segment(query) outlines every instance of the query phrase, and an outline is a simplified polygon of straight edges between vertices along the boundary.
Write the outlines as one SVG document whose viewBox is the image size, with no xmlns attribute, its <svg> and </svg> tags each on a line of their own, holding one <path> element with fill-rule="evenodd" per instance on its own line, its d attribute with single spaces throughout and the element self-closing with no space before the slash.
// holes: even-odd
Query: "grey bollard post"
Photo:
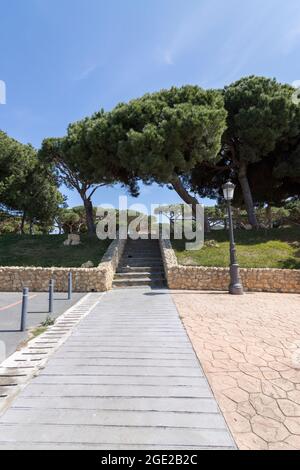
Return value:
<svg viewBox="0 0 300 470">
<path fill-rule="evenodd" d="M 68 300 L 71 300 L 72 296 L 72 273 L 71 271 L 68 275 Z"/>
<path fill-rule="evenodd" d="M 53 306 L 54 288 L 54 281 L 55 280 L 51 279 L 49 285 L 49 313 L 52 314 L 53 312 Z"/>
<path fill-rule="evenodd" d="M 21 325 L 20 329 L 21 331 L 22 332 L 26 331 L 27 317 L 28 305 L 28 298 L 29 290 L 28 288 L 24 288 L 23 291 L 22 302 L 21 321 Z"/>
</svg>

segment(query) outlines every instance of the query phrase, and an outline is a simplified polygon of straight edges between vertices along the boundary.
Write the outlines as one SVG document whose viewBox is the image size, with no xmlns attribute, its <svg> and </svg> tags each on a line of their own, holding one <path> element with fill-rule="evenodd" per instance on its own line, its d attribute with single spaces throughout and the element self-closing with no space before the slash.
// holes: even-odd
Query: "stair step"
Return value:
<svg viewBox="0 0 300 470">
<path fill-rule="evenodd" d="M 131 256 L 124 256 L 122 257 L 122 261 L 133 260 L 142 260 L 157 261 L 161 261 L 161 257 L 139 256 L 133 255 L 129 255 Z"/>
<path fill-rule="evenodd" d="M 150 279 L 154 280 L 158 279 L 162 279 L 164 278 L 164 274 L 161 270 L 161 272 L 150 272 L 144 271 L 146 272 L 141 271 L 141 272 L 121 273 L 116 273 L 115 278 L 116 280 L 127 279 Z"/>
<path fill-rule="evenodd" d="M 162 259 L 160 258 L 144 258 L 126 257 L 128 258 L 123 258 L 122 257 L 121 262 L 125 263 L 126 262 L 147 262 L 151 264 L 153 262 L 158 263 L 158 262 L 162 263 Z"/>
<path fill-rule="evenodd" d="M 127 270 L 129 269 L 131 273 L 132 272 L 143 272 L 148 270 L 152 271 L 159 271 L 164 272 L 164 271 L 163 267 L 159 265 L 147 266 L 146 266 L 142 264 L 140 265 L 135 265 L 127 266 L 129 265 L 119 266 L 118 272 L 119 271 L 124 272 L 128 272 Z M 140 268 L 139 271 L 137 271 L 137 268 Z M 124 270 L 125 270 L 127 271 L 123 271 Z"/>
<path fill-rule="evenodd" d="M 125 248 L 125 250 L 131 250 L 151 251 L 160 251 L 160 247 L 158 246 L 154 246 L 148 245 L 150 246 L 139 245 L 135 246 L 134 244 L 130 245 L 127 245 Z"/>
<path fill-rule="evenodd" d="M 113 283 L 113 288 L 143 287 L 142 286 L 158 287 L 163 287 L 166 285 L 164 269 L 159 244 L 157 240 L 136 240 L 138 241 L 129 240 L 126 246 L 121 260 L 117 269 Z"/>
<path fill-rule="evenodd" d="M 150 248 L 145 247 L 141 247 L 127 246 L 124 251 L 130 251 L 130 250 L 134 251 L 138 251 L 155 252 L 160 252 L 160 248 L 156 247 L 148 247 Z"/>
<path fill-rule="evenodd" d="M 136 278 L 132 278 L 124 277 L 125 278 L 116 279 L 113 281 L 120 282 L 138 282 L 145 281 L 149 282 L 156 281 L 163 281 L 165 280 L 164 276 L 158 276 L 154 278 L 151 276 L 141 276 Z"/>
<path fill-rule="evenodd" d="M 124 267 L 120 266 L 119 267 L 116 272 L 117 274 L 122 273 L 131 273 L 146 272 L 151 273 L 160 272 L 164 273 L 164 270 L 163 265 L 156 265 L 154 266 L 128 266 Z"/>
<path fill-rule="evenodd" d="M 161 252 L 160 249 L 156 248 L 150 248 L 134 247 L 126 247 L 124 251 L 125 252 L 129 251 L 140 252 L 159 253 Z"/>
<path fill-rule="evenodd" d="M 153 263 L 160 263 L 161 265 L 162 261 L 161 258 L 142 258 L 130 257 L 128 258 L 122 258 L 121 262 L 123 263 L 132 262 L 136 262 L 140 263 L 142 262 L 146 263 L 150 263 L 150 265 Z"/>
<path fill-rule="evenodd" d="M 114 280 L 113 285 L 113 287 L 117 288 L 122 287 L 128 287 L 151 286 L 153 287 L 157 286 L 161 286 L 165 285 L 165 281 L 166 280 L 162 279 L 153 280 L 149 278 L 148 279 L 147 278 L 145 279 L 122 280 Z"/>
<path fill-rule="evenodd" d="M 141 252 L 131 251 L 129 252 L 125 252 L 123 255 L 124 259 L 126 257 L 132 256 L 130 257 L 147 258 L 161 258 L 161 254 L 160 253 L 146 252 Z"/>
<path fill-rule="evenodd" d="M 130 257 L 136 259 L 161 259 L 161 255 L 153 253 L 143 253 L 133 252 L 131 253 L 125 253 L 123 254 L 123 258 L 127 258 Z"/>
<path fill-rule="evenodd" d="M 138 238 L 140 239 L 135 240 L 131 238 L 128 238 L 128 244 L 147 244 L 147 243 L 152 245 L 153 244 L 158 244 L 159 240 L 156 238 L 157 239 L 152 238 L 154 239 L 149 238 L 145 239 Z"/>
<path fill-rule="evenodd" d="M 131 250 L 151 251 L 160 251 L 160 247 L 155 245 L 155 246 L 148 245 L 150 246 L 139 245 L 135 246 L 134 244 L 130 245 L 127 245 L 125 248 L 125 250 Z"/>
</svg>

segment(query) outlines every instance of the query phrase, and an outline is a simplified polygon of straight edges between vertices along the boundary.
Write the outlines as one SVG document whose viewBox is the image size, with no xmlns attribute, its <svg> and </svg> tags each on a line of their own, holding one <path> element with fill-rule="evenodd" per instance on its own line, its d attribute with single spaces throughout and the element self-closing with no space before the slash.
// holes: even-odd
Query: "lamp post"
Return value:
<svg viewBox="0 0 300 470">
<path fill-rule="evenodd" d="M 229 293 L 232 295 L 243 295 L 244 293 L 239 273 L 239 266 L 237 261 L 236 248 L 234 238 L 234 234 L 232 213 L 231 202 L 234 197 L 235 185 L 229 180 L 223 187 L 224 197 L 227 203 L 228 209 L 229 222 L 230 242 L 230 280 Z"/>
<path fill-rule="evenodd" d="M 163 234 L 162 221 L 162 212 L 163 211 L 159 210 L 159 219 L 158 228 L 159 234 L 159 238 L 163 238 Z"/>
</svg>

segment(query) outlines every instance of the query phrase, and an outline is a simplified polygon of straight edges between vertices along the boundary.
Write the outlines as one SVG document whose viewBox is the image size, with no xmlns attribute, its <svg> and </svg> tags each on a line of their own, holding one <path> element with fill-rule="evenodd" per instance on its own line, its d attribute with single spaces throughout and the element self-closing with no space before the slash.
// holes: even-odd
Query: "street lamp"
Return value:
<svg viewBox="0 0 300 470">
<path fill-rule="evenodd" d="M 239 266 L 237 260 L 236 250 L 234 238 L 234 234 L 231 203 L 234 197 L 235 185 L 229 180 L 223 187 L 224 197 L 227 203 L 228 209 L 229 222 L 230 242 L 230 280 L 229 293 L 233 295 L 243 295 L 244 293 L 239 273 Z"/>
</svg>

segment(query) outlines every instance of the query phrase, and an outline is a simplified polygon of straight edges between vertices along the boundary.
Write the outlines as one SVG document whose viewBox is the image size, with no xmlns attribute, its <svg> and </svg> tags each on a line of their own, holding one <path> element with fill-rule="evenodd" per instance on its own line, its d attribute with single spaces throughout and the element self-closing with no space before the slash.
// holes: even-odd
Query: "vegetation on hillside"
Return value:
<svg viewBox="0 0 300 470">
<path fill-rule="evenodd" d="M 269 268 L 292 269 L 300 269 L 300 226 L 288 228 L 260 230 L 254 231 L 236 231 L 236 240 L 238 260 L 241 267 L 246 268 Z M 228 267 L 229 263 L 229 252 L 228 231 L 223 230 L 212 232 L 205 237 L 206 242 L 203 249 L 195 251 L 185 251 L 185 240 L 173 240 L 172 243 L 176 253 L 179 263 L 185 265 L 194 265 L 212 267 Z"/>
<path fill-rule="evenodd" d="M 24 235 L 22 236 L 9 234 L 0 236 L 0 266 L 20 266 L 43 267 L 80 267 L 88 261 L 92 261 L 95 267 L 100 263 L 103 256 L 108 247 L 111 242 L 109 240 L 101 241 L 96 237 L 90 237 L 87 235 L 81 235 L 81 244 L 78 246 L 64 246 L 63 243 L 66 238 L 64 235 L 42 235 L 36 236 Z"/>
</svg>

